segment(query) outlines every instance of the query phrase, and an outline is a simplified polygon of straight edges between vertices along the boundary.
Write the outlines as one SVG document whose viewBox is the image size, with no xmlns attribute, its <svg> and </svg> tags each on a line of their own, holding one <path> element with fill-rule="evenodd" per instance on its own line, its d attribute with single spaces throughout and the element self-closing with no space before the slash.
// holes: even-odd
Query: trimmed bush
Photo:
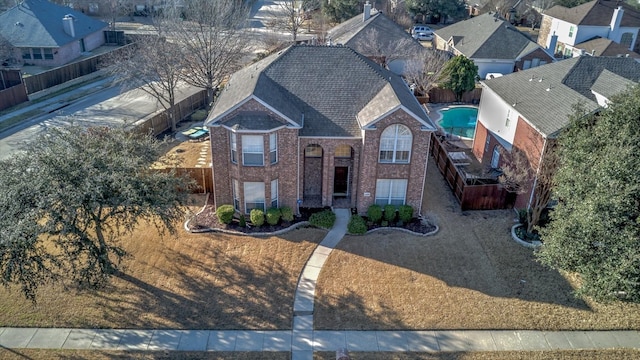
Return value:
<svg viewBox="0 0 640 360">
<path fill-rule="evenodd" d="M 226 204 L 228 205 L 223 205 L 219 206 L 216 210 L 216 217 L 217 215 L 219 221 L 225 224 L 230 224 L 233 219 L 233 216 L 235 212 L 234 206 Z"/>
<path fill-rule="evenodd" d="M 245 226 L 246 228 L 246 219 L 244 215 L 240 215 L 239 222 L 239 226 L 244 228 Z"/>
<path fill-rule="evenodd" d="M 374 204 L 367 209 L 367 216 L 370 221 L 374 223 L 378 223 L 382 218 L 382 208 L 380 205 Z"/>
<path fill-rule="evenodd" d="M 289 222 L 293 221 L 294 217 L 292 209 L 288 207 L 282 207 L 280 209 L 282 220 L 285 221 Z"/>
<path fill-rule="evenodd" d="M 324 210 L 320 212 L 311 215 L 309 221 L 311 225 L 322 228 L 328 229 L 332 227 L 335 221 L 336 217 L 335 213 L 330 210 Z"/>
<path fill-rule="evenodd" d="M 413 217 L 413 207 L 409 205 L 401 205 L 399 208 L 398 212 L 399 218 L 403 223 L 407 223 L 410 222 Z"/>
<path fill-rule="evenodd" d="M 362 217 L 356 214 L 352 215 L 348 224 L 348 232 L 351 234 L 362 234 L 366 233 L 367 229 L 366 223 Z"/>
<path fill-rule="evenodd" d="M 279 221 L 281 216 L 281 212 L 280 209 L 276 208 L 271 208 L 267 210 L 266 217 L 266 222 L 270 225 L 276 225 Z"/>
<path fill-rule="evenodd" d="M 265 221 L 265 218 L 264 211 L 260 209 L 252 209 L 250 213 L 250 219 L 253 225 L 257 227 L 259 227 L 263 225 Z"/>
<path fill-rule="evenodd" d="M 396 215 L 396 207 L 397 206 L 388 204 L 389 205 L 385 205 L 384 210 L 384 219 L 389 222 L 391 222 L 395 219 Z"/>
</svg>

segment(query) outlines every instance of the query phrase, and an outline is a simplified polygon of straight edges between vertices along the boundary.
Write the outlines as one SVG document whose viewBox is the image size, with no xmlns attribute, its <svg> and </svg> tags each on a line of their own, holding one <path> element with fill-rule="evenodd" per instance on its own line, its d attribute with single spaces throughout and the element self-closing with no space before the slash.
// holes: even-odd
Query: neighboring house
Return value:
<svg viewBox="0 0 640 360">
<path fill-rule="evenodd" d="M 622 45 L 628 49 L 639 53 L 640 45 L 639 33 L 640 27 L 640 12 L 620 1 L 602 0 L 595 0 L 570 8 L 557 5 L 545 11 L 539 32 L 538 43 L 559 58 L 565 58 L 582 55 L 583 43 L 598 37 L 609 39 Z"/>
<path fill-rule="evenodd" d="M 544 152 L 568 123 L 568 116 L 574 113 L 573 105 L 581 102 L 587 111 L 593 111 L 606 106 L 610 97 L 625 90 L 630 85 L 637 84 L 640 80 L 640 64 L 631 58 L 619 57 L 603 57 L 581 56 L 482 82 L 483 89 L 481 97 L 473 146 L 473 154 L 489 168 L 499 168 L 504 165 L 500 153 L 500 147 L 510 152 L 514 147 L 525 153 L 533 169 L 538 169 L 544 158 Z M 527 192 L 517 197 L 515 208 L 528 208 L 532 193 L 533 178 L 527 188 Z"/>
<path fill-rule="evenodd" d="M 597 37 L 591 40 L 578 44 L 581 52 L 579 55 L 604 56 L 629 57 L 636 59 L 640 62 L 640 54 L 630 50 L 626 47 L 609 39 Z"/>
<path fill-rule="evenodd" d="M 103 32 L 109 24 L 91 18 L 68 7 L 57 5 L 44 0 L 25 0 L 0 15 L 0 33 L 15 49 L 15 58 L 26 64 L 30 64 L 42 66 L 59 66 L 67 63 L 78 57 L 84 52 L 90 51 L 104 44 L 105 38 Z"/>
<path fill-rule="evenodd" d="M 436 48 L 449 51 L 456 55 L 461 55 L 473 60 L 478 69 L 479 78 L 483 79 L 490 73 L 509 74 L 513 72 L 549 63 L 554 61 L 553 57 L 540 46 L 529 38 L 527 34 L 522 33 L 496 13 L 487 13 L 459 22 L 435 31 L 435 44 Z"/>
<path fill-rule="evenodd" d="M 210 128 L 215 207 L 231 203 L 240 213 L 248 213 L 251 209 L 288 206 L 296 211 L 297 207 L 356 207 L 362 214 L 372 204 L 410 204 L 418 214 L 421 208 L 430 137 L 435 127 L 402 79 L 350 48 L 342 46 L 315 46 L 300 45 L 290 47 L 244 68 L 234 74 L 221 92 L 204 124 Z"/>
<path fill-rule="evenodd" d="M 327 35 L 327 42 L 336 45 L 345 45 L 370 58 L 397 74 L 403 74 L 414 69 L 408 68 L 410 62 L 418 57 L 420 53 L 424 51 L 424 47 L 398 24 L 376 9 L 372 9 L 368 1 L 364 6 L 364 13 L 354 17 L 332 28 Z"/>
</svg>

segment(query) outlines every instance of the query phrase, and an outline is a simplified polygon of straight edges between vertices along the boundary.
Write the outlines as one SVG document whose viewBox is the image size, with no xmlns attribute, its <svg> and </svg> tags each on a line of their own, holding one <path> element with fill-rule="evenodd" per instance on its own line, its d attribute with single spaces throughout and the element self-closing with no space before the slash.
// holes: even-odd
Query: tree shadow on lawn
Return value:
<svg viewBox="0 0 640 360">
<path fill-rule="evenodd" d="M 104 307 L 105 320 L 128 327 L 143 328 L 213 329 L 290 329 L 292 322 L 292 305 L 296 274 L 291 274 L 283 267 L 276 263 L 264 260 L 258 267 L 258 271 L 244 265 L 239 257 L 225 254 L 217 249 L 210 249 L 205 255 L 215 259 L 214 263 L 221 265 L 213 272 L 205 263 L 182 253 L 175 258 L 174 269 L 161 270 L 168 283 L 174 284 L 179 288 L 165 289 L 121 272 L 117 277 L 131 286 L 120 287 L 112 294 L 108 288 L 96 295 L 103 298 L 100 305 Z M 189 272 L 180 270 L 189 268 Z"/>
</svg>

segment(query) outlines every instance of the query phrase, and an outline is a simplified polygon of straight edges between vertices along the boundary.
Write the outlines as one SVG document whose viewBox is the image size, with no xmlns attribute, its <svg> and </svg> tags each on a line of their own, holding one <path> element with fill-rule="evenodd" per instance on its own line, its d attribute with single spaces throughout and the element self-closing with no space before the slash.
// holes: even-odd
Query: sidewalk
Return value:
<svg viewBox="0 0 640 360">
<path fill-rule="evenodd" d="M 340 348 L 346 348 L 351 352 L 457 352 L 480 351 L 536 350 L 584 350 L 625 348 L 640 349 L 640 333 L 636 331 L 523 331 L 519 330 L 463 331 L 315 331 L 295 334 L 296 330 L 253 331 L 249 330 L 136 330 L 114 329 L 54 329 L 32 328 L 0 328 L 0 346 L 7 348 L 60 349 L 138 350 L 145 351 L 159 350 L 176 351 L 222 351 L 293 352 L 293 359 L 311 359 L 314 351 L 335 351 Z"/>
</svg>

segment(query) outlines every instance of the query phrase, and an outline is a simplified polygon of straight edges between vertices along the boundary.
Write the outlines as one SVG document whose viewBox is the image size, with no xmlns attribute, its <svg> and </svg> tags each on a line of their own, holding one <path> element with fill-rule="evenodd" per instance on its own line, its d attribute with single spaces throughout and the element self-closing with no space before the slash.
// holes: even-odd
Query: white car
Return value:
<svg viewBox="0 0 640 360">
<path fill-rule="evenodd" d="M 415 36 L 416 34 L 421 33 L 428 35 L 432 35 L 433 34 L 433 30 L 428 26 L 424 25 L 414 25 L 411 30 L 411 34 Z"/>
<path fill-rule="evenodd" d="M 434 35 L 425 33 L 419 32 L 418 33 L 414 33 L 412 36 L 413 38 L 418 40 L 421 41 L 431 41 L 433 40 L 433 36 Z"/>
</svg>

